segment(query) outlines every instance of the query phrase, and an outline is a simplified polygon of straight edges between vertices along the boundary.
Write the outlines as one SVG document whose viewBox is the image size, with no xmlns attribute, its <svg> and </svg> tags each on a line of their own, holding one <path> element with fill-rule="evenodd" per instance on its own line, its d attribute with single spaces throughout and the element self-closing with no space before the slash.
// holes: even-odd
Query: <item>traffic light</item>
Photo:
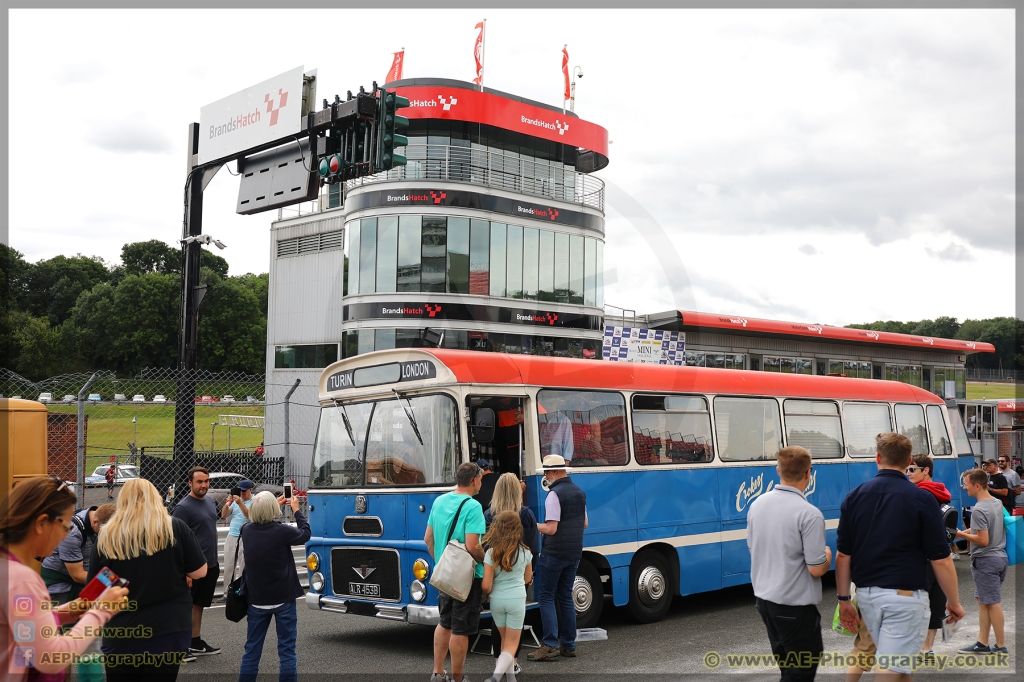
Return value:
<svg viewBox="0 0 1024 682">
<path fill-rule="evenodd" d="M 378 128 L 378 145 L 374 172 L 389 170 L 396 166 L 404 166 L 407 162 L 406 157 L 395 153 L 395 148 L 404 147 L 409 143 L 407 137 L 401 134 L 409 125 L 409 120 L 405 117 L 397 114 L 397 110 L 410 106 L 410 101 L 406 98 L 389 91 L 380 89 L 380 110 L 377 118 Z"/>
<path fill-rule="evenodd" d="M 335 153 L 321 158 L 319 165 L 319 177 L 327 184 L 331 184 L 338 182 L 342 179 L 342 172 L 345 166 L 341 154 Z"/>
</svg>

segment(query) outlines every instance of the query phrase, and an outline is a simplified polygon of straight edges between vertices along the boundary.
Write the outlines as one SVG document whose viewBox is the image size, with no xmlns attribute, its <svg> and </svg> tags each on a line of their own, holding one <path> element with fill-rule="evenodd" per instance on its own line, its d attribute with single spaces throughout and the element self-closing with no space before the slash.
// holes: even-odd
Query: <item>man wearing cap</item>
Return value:
<svg viewBox="0 0 1024 682">
<path fill-rule="evenodd" d="M 222 509 L 222 518 L 230 518 L 228 535 L 225 541 L 224 556 L 225 567 L 224 578 L 226 586 L 239 576 L 244 568 L 244 557 L 240 535 L 241 527 L 249 522 L 249 508 L 252 502 L 254 483 L 247 479 L 242 479 L 238 485 L 239 495 L 228 494 Z"/>
<path fill-rule="evenodd" d="M 485 459 L 479 459 L 476 463 L 479 468 L 482 472 L 482 480 L 480 492 L 473 498 L 479 502 L 483 510 L 488 509 L 493 495 L 498 476 L 494 472 L 492 467 L 489 461 Z"/>
<path fill-rule="evenodd" d="M 532 661 L 547 661 L 559 656 L 575 658 L 576 614 L 572 591 L 578 565 L 582 557 L 583 533 L 588 523 L 586 508 L 586 494 L 568 476 L 565 458 L 560 455 L 546 455 L 542 463 L 549 491 L 545 500 L 545 523 L 538 523 L 538 531 L 544 536 L 541 557 L 535 562 L 536 594 L 541 614 L 543 631 L 542 646 L 527 657 Z"/>
</svg>

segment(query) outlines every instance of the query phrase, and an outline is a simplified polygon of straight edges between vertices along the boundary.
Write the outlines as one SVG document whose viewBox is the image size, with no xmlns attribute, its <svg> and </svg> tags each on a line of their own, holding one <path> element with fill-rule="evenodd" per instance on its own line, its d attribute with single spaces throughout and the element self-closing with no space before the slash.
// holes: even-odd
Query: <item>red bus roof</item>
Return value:
<svg viewBox="0 0 1024 682">
<path fill-rule="evenodd" d="M 795 375 L 756 371 L 717 369 L 573 359 L 526 355 L 512 355 L 489 352 L 436 349 L 419 349 L 434 356 L 451 370 L 460 383 L 509 384 L 586 389 L 610 389 L 665 392 L 785 396 L 853 400 L 872 400 L 945 404 L 939 397 L 923 389 L 899 382 L 824 376 Z"/>
<path fill-rule="evenodd" d="M 802 323 L 768 320 L 689 311 L 679 311 L 682 330 L 708 328 L 734 333 L 743 333 L 755 335 L 781 335 L 818 338 L 824 340 L 947 350 L 967 354 L 978 352 L 995 352 L 994 345 L 988 343 L 918 336 L 913 335 Z"/>
</svg>

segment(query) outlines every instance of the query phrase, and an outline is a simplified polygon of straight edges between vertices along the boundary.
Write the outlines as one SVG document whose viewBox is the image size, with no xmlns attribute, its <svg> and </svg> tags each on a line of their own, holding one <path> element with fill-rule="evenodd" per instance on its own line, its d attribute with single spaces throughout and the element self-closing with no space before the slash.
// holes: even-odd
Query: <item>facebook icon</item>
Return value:
<svg viewBox="0 0 1024 682">
<path fill-rule="evenodd" d="M 23 647 L 19 646 L 14 648 L 14 656 L 13 658 L 15 667 L 28 668 L 32 668 L 34 665 L 34 647 Z"/>
</svg>

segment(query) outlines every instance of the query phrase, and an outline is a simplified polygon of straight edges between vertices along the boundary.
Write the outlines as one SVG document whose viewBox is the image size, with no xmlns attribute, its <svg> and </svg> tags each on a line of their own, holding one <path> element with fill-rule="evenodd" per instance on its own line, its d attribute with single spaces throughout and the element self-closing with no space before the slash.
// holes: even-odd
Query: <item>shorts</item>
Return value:
<svg viewBox="0 0 1024 682">
<path fill-rule="evenodd" d="M 191 590 L 193 605 L 206 608 L 211 606 L 216 588 L 220 572 L 220 568 L 218 564 L 208 564 L 208 570 L 206 576 L 200 579 L 193 579 Z"/>
<path fill-rule="evenodd" d="M 524 625 L 526 610 L 525 594 L 517 597 L 491 597 L 490 602 L 490 613 L 496 627 L 506 627 L 515 630 L 522 630 Z"/>
<path fill-rule="evenodd" d="M 971 557 L 971 571 L 975 584 L 975 597 L 981 605 L 996 604 L 1001 602 L 1001 587 L 1007 573 L 1008 559 L 1005 555 L 982 555 Z"/>
<path fill-rule="evenodd" d="M 858 604 L 864 624 L 876 647 L 876 664 L 882 669 L 905 674 L 913 673 L 914 662 L 926 637 L 930 615 L 929 596 L 927 590 L 899 590 L 888 588 L 858 586 L 857 593 Z"/>
<path fill-rule="evenodd" d="M 441 627 L 452 631 L 452 635 L 469 636 L 478 633 L 482 601 L 482 578 L 475 578 L 468 597 L 465 602 L 461 602 L 443 593 L 439 595 L 438 604 Z"/>
<path fill-rule="evenodd" d="M 858 630 L 855 637 L 853 649 L 850 655 L 856 657 L 856 666 L 867 672 L 874 668 L 875 661 L 876 647 L 862 619 L 861 619 L 858 625 Z"/>
<path fill-rule="evenodd" d="M 933 575 L 932 579 L 933 583 L 929 591 L 929 598 L 931 614 L 928 629 L 931 630 L 940 630 L 946 617 L 946 597 L 937 579 Z"/>
</svg>

